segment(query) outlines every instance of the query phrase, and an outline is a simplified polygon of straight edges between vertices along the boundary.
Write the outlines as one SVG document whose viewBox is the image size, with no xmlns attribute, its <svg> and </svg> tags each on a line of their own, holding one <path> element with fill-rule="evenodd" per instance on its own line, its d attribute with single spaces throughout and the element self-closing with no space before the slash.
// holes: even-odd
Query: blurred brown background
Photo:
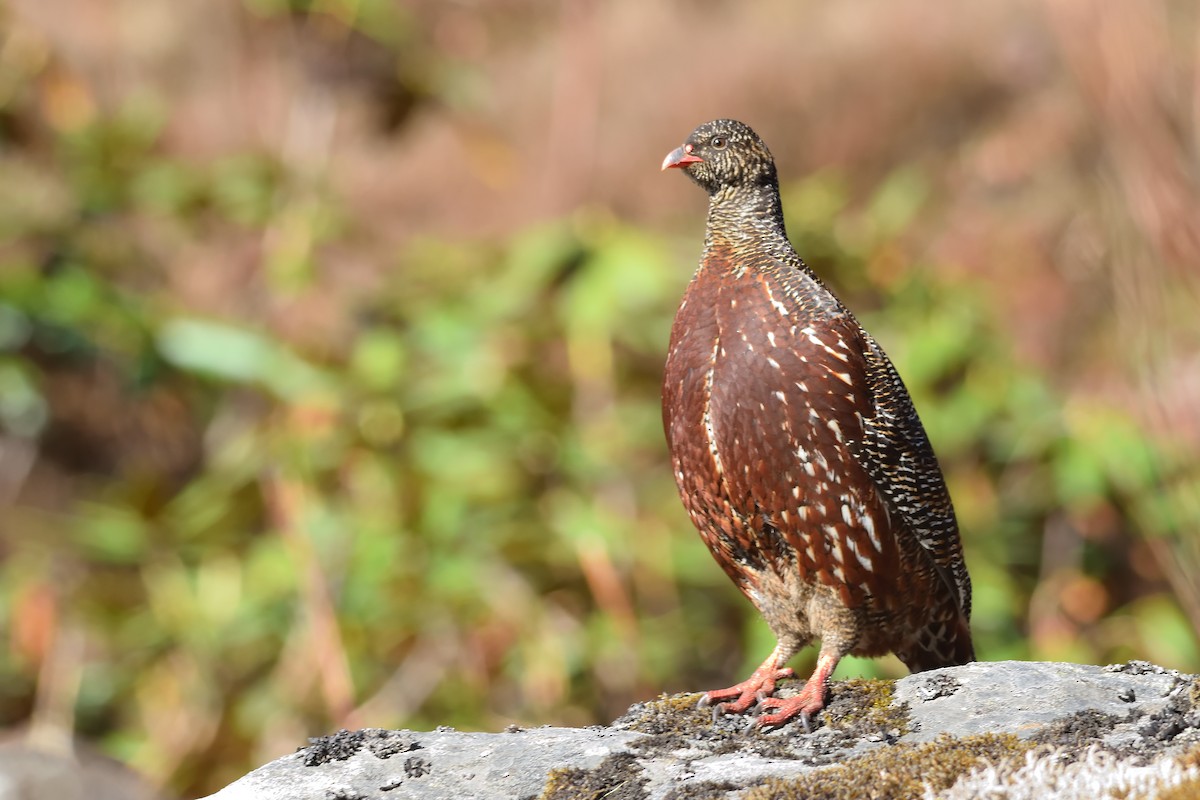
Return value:
<svg viewBox="0 0 1200 800">
<path fill-rule="evenodd" d="M 1200 6 L 1189 1 L 989 0 L 958 6 L 913 0 L 621 2 L 322 0 L 12 0 L 0 9 L 0 592 L 3 603 L 0 720 L 88 740 L 175 795 L 203 794 L 335 727 L 604 723 L 636 699 L 726 684 L 770 649 L 769 634 L 705 553 L 676 499 L 660 427 L 657 391 L 671 315 L 700 251 L 703 195 L 657 165 L 700 121 L 738 117 L 761 132 L 778 159 L 792 240 L 894 356 L 935 443 L 958 508 L 975 586 L 979 657 L 1107 661 L 1141 658 L 1199 671 L 1200 375 Z M 847 662 L 838 674 L 903 674 L 891 659 Z"/>
</svg>

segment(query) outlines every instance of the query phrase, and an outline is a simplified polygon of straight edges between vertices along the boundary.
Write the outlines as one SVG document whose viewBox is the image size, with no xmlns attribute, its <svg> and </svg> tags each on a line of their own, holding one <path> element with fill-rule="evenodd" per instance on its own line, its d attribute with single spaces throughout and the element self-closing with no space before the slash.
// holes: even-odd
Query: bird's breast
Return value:
<svg viewBox="0 0 1200 800">
<path fill-rule="evenodd" d="M 862 343 L 855 325 L 824 303 L 808 303 L 774 274 L 747 271 L 739 276 L 702 267 L 688 288 L 675 321 L 664 379 L 664 422 L 677 480 L 685 504 L 713 553 L 729 575 L 745 587 L 745 571 L 791 563 L 828 585 L 862 585 L 862 592 L 870 593 L 866 574 L 880 565 L 888 548 L 885 512 L 850 448 L 861 439 L 869 398 L 863 370 Z"/>
<path fill-rule="evenodd" d="M 761 462 L 790 474 L 795 462 L 806 463 L 804 443 L 838 445 L 862 434 L 862 412 L 867 390 L 861 377 L 861 341 L 841 317 L 813 313 L 796 301 L 795 293 L 770 274 L 748 273 L 737 277 L 702 268 L 689 286 L 675 320 L 664 378 L 664 418 L 671 447 L 687 447 L 699 437 L 718 471 L 726 472 L 733 463 L 745 474 Z"/>
</svg>

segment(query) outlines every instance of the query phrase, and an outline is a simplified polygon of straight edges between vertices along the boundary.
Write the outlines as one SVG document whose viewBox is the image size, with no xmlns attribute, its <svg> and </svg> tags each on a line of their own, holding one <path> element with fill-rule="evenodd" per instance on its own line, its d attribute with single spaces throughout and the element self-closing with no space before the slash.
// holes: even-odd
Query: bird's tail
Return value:
<svg viewBox="0 0 1200 800">
<path fill-rule="evenodd" d="M 967 620 L 960 615 L 953 624 L 932 623 L 919 633 L 911 647 L 896 651 L 896 655 L 904 662 L 912 673 L 944 667 L 969 663 L 975 660 L 974 647 Z"/>
</svg>

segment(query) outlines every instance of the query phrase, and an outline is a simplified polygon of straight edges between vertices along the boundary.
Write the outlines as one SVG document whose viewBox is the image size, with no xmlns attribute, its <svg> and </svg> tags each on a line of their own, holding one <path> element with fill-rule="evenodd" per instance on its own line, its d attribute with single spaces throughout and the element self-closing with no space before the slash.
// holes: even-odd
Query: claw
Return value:
<svg viewBox="0 0 1200 800">
<path fill-rule="evenodd" d="M 785 700 L 770 698 L 764 704 L 764 708 L 771 709 L 782 709 L 776 713 L 768 713 L 760 717 L 758 721 L 761 726 L 766 727 L 780 726 L 797 717 L 807 734 L 812 732 L 812 716 L 815 712 L 820 710 L 820 706 L 815 707 L 802 705 L 801 695 Z"/>
<path fill-rule="evenodd" d="M 746 714 L 752 718 L 752 724 L 765 728 L 781 726 L 797 716 L 807 734 L 812 732 L 812 716 L 824 706 L 824 692 L 828 677 L 838 659 L 823 653 L 818 659 L 818 667 L 799 694 L 785 699 L 773 697 L 777 681 L 795 676 L 792 669 L 778 666 L 777 654 L 773 654 L 748 679 L 728 688 L 710 691 L 701 696 L 696 708 L 711 708 L 714 725 L 723 715 Z"/>
</svg>

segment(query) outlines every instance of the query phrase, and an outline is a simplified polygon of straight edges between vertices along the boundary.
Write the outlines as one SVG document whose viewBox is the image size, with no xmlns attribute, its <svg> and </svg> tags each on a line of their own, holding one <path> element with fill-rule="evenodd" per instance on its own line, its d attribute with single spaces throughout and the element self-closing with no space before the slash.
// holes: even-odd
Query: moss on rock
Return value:
<svg viewBox="0 0 1200 800">
<path fill-rule="evenodd" d="M 594 769 L 566 768 L 552 770 L 547 777 L 547 782 L 539 800 L 628 800 L 643 800 L 647 797 L 646 786 L 648 779 L 642 776 L 643 768 L 638 764 L 636 755 L 626 752 L 609 755 Z"/>
<path fill-rule="evenodd" d="M 903 744 L 878 749 L 835 766 L 813 771 L 798 778 L 785 780 L 772 779 L 742 795 L 744 800 L 859 800 L 863 798 L 887 798 L 891 800 L 916 800 L 924 796 L 926 787 L 939 791 L 949 788 L 960 777 L 972 771 L 984 762 L 1019 756 L 1033 747 L 1012 734 L 985 734 L 960 738 L 942 736 L 932 742 L 916 745 Z"/>
<path fill-rule="evenodd" d="M 826 706 L 819 718 L 829 728 L 857 737 L 877 740 L 885 738 L 890 740 L 909 732 L 908 704 L 894 702 L 894 681 L 877 679 L 852 679 L 832 684 Z"/>
</svg>

